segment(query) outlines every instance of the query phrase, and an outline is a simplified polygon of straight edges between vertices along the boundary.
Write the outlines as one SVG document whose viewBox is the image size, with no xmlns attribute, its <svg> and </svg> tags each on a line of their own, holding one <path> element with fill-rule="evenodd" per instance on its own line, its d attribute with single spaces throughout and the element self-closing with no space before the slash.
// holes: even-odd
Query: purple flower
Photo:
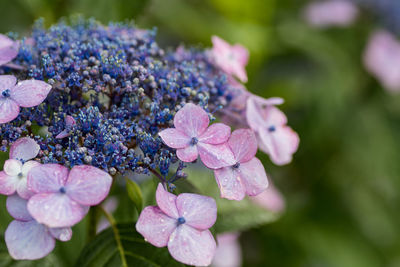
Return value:
<svg viewBox="0 0 400 267">
<path fill-rule="evenodd" d="M 400 91 L 400 41 L 393 35 L 389 32 L 382 30 L 380 30 L 373 33 L 370 38 L 364 55 L 364 64 L 369 72 L 376 77 L 387 90 L 394 92 Z"/>
<path fill-rule="evenodd" d="M 209 118 L 206 112 L 200 107 L 194 104 L 188 103 L 180 110 L 176 114 L 174 118 L 174 124 L 175 128 L 169 128 L 160 132 L 159 135 L 168 146 L 177 149 L 177 157 L 184 162 L 191 162 L 197 159 L 198 155 L 200 155 L 201 160 L 208 168 L 215 169 L 234 164 L 233 154 L 227 146 L 226 142 L 230 135 L 230 127 L 221 123 L 216 123 L 208 127 L 209 123 Z"/>
<path fill-rule="evenodd" d="M 249 54 L 248 50 L 244 47 L 238 44 L 232 46 L 228 43 L 222 39 L 214 35 L 212 38 L 213 47 L 212 52 L 215 60 L 215 64 L 219 67 L 225 72 L 230 75 L 236 76 L 239 80 L 243 82 L 247 82 L 247 76 L 245 68 L 248 62 Z"/>
<path fill-rule="evenodd" d="M 111 176 L 107 173 L 95 167 L 86 165 L 74 166 L 70 171 L 64 166 L 57 164 L 42 164 L 31 169 L 28 175 L 28 188 L 36 194 L 28 200 L 28 209 L 33 218 L 37 221 L 50 227 L 69 227 L 74 225 L 80 221 L 88 211 L 88 206 L 98 205 L 108 195 L 112 182 Z"/>
<path fill-rule="evenodd" d="M 213 258 L 216 247 L 215 241 L 211 233 L 208 229 L 215 223 L 217 215 L 217 209 L 215 201 L 212 198 L 195 194 L 184 193 L 177 196 L 164 190 L 163 186 L 159 183 L 156 194 L 156 199 L 158 206 L 149 206 L 144 209 L 140 215 L 136 227 L 137 231 L 143 235 L 146 240 L 155 246 L 160 247 L 168 246 L 168 249 L 173 258 L 185 264 L 200 266 L 206 266 L 210 264 Z"/>
<path fill-rule="evenodd" d="M 27 176 L 30 170 L 36 166 L 40 164 L 35 161 L 27 161 L 37 156 L 39 152 L 40 148 L 38 144 L 32 139 L 28 137 L 24 137 L 19 139 L 13 143 L 10 149 L 10 159 L 5 162 L 4 166 L 4 170 L 0 172 L 0 194 L 11 195 L 17 192 L 20 197 L 27 199 L 32 196 L 33 193 L 27 188 Z"/>
<path fill-rule="evenodd" d="M 56 139 L 61 139 L 70 136 L 72 127 L 76 125 L 76 121 L 75 120 L 72 116 L 68 115 L 65 118 L 65 129 L 56 136 Z"/>
<path fill-rule="evenodd" d="M 277 103 L 278 97 L 277 99 L 269 103 L 264 99 L 257 97 L 247 98 L 246 116 L 248 125 L 256 132 L 260 149 L 269 155 L 271 159 L 275 164 L 280 165 L 288 164 L 292 160 L 292 156 L 297 150 L 299 143 L 299 138 L 296 132 L 286 125 L 287 123 L 287 119 L 283 112 L 274 106 L 272 105 Z"/>
<path fill-rule="evenodd" d="M 221 197 L 233 200 L 242 200 L 246 194 L 252 196 L 259 194 L 267 188 L 268 184 L 267 176 L 260 160 L 254 157 L 257 151 L 257 141 L 255 135 L 251 129 L 239 129 L 234 131 L 228 141 L 228 144 L 234 155 L 235 159 L 235 163 L 230 166 L 214 170 L 215 177 L 221 192 Z"/>
<path fill-rule="evenodd" d="M 42 258 L 49 254 L 55 247 L 55 239 L 66 242 L 65 241 L 71 240 L 72 232 L 71 228 L 51 228 L 39 223 L 32 218 L 27 209 L 27 200 L 23 199 L 16 195 L 12 195 L 7 198 L 6 206 L 9 213 L 15 220 L 12 221 L 7 228 L 5 234 L 5 240 L 9 253 L 12 258 L 19 260 L 33 260 Z"/>
<path fill-rule="evenodd" d="M 15 77 L 11 75 L 0 75 L 0 123 L 6 123 L 11 121 L 15 119 L 18 115 L 20 111 L 20 107 L 32 107 L 36 106 L 40 104 L 44 101 L 51 89 L 51 85 L 39 80 L 30 80 L 20 81 L 17 85 L 16 83 L 17 81 Z"/>
<path fill-rule="evenodd" d="M 358 14 L 358 9 L 354 4 L 349 1 L 345 0 L 329 0 L 325 1 L 319 1 L 309 4 L 306 8 L 304 12 L 305 17 L 308 23 L 314 26 L 322 28 L 332 26 L 346 26 L 351 24 L 356 18 Z"/>
<path fill-rule="evenodd" d="M 15 58 L 18 54 L 18 48 L 19 46 L 17 42 L 15 42 L 6 36 L 2 34 L 0 34 L 0 66 L 5 64 L 9 62 Z"/>
</svg>

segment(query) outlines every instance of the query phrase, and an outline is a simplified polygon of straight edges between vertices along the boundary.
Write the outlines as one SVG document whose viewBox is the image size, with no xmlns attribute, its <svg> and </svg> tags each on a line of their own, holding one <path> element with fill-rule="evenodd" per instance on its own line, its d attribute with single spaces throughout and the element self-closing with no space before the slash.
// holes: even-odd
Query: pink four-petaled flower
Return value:
<svg viewBox="0 0 400 267">
<path fill-rule="evenodd" d="M 247 98 L 246 116 L 248 125 L 257 133 L 260 149 L 269 155 L 272 161 L 273 162 L 278 165 L 283 165 L 288 163 L 292 160 L 292 156 L 297 150 L 299 143 L 299 138 L 296 132 L 286 125 L 287 123 L 287 119 L 283 112 L 274 106 L 269 104 L 262 99 L 257 97 Z"/>
<path fill-rule="evenodd" d="M 28 208 L 29 212 L 35 220 L 50 227 L 70 227 L 77 223 L 84 217 L 88 210 L 88 206 L 98 205 L 108 195 L 112 182 L 111 176 L 107 173 L 95 167 L 86 165 L 74 166 L 70 171 L 64 166 L 57 164 L 42 164 L 31 169 L 28 175 L 28 188 L 35 193 L 28 201 Z"/>
<path fill-rule="evenodd" d="M 17 192 L 20 197 L 27 199 L 32 196 L 33 193 L 27 188 L 27 177 L 28 173 L 31 169 L 40 164 L 35 161 L 27 161 L 34 158 L 39 153 L 40 147 L 36 142 L 36 141 L 28 137 L 24 137 L 19 139 L 12 144 L 9 155 L 10 159 L 6 160 L 4 166 L 4 170 L 0 172 L 0 194 L 11 195 Z"/>
<path fill-rule="evenodd" d="M 18 43 L 12 40 L 6 36 L 2 34 L 0 34 L 0 66 L 5 64 L 9 62 L 15 58 L 18 54 L 18 47 L 19 47 Z"/>
<path fill-rule="evenodd" d="M 43 258 L 53 250 L 55 245 L 55 239 L 66 242 L 65 241 L 71 240 L 72 232 L 71 228 L 51 228 L 39 223 L 31 217 L 27 209 L 27 200 L 23 199 L 16 195 L 12 195 L 7 198 L 6 206 L 9 213 L 14 219 L 9 225 L 5 233 L 5 239 L 8 250 L 12 258 L 19 260 L 33 260 Z"/>
<path fill-rule="evenodd" d="M 240 80 L 243 82 L 247 82 L 247 74 L 245 68 L 248 62 L 249 54 L 248 50 L 244 47 L 238 44 L 232 46 L 228 43 L 222 39 L 214 35 L 212 38 L 213 47 L 212 52 L 216 65 L 222 69 L 225 72 L 230 75 L 236 76 Z"/>
<path fill-rule="evenodd" d="M 20 107 L 32 107 L 36 106 L 40 104 L 44 101 L 51 89 L 51 85 L 50 85 L 43 81 L 37 80 L 26 80 L 18 82 L 14 76 L 10 75 L 0 75 L 0 123 L 6 123 L 11 121 L 15 119 L 18 115 L 20 111 Z"/>
<path fill-rule="evenodd" d="M 177 196 L 166 191 L 159 183 L 156 194 L 156 199 L 158 206 L 149 206 L 144 209 L 140 215 L 136 227 L 137 231 L 143 235 L 146 240 L 155 246 L 160 247 L 168 246 L 168 249 L 173 258 L 185 264 L 200 266 L 208 266 L 212 261 L 216 248 L 216 243 L 211 233 L 208 229 L 215 223 L 217 215 L 217 208 L 214 199 L 196 194 L 184 193 Z"/>
<path fill-rule="evenodd" d="M 199 154 L 202 161 L 208 168 L 215 169 L 234 164 L 233 155 L 226 143 L 230 135 L 230 127 L 221 123 L 216 123 L 208 127 L 209 123 L 209 118 L 206 112 L 200 107 L 193 104 L 189 103 L 177 112 L 174 118 L 174 124 L 175 128 L 169 128 L 160 132 L 159 135 L 168 146 L 177 149 L 177 157 L 184 162 L 191 162 L 197 159 Z"/>
<path fill-rule="evenodd" d="M 221 197 L 234 200 L 242 200 L 246 194 L 252 196 L 259 194 L 267 188 L 268 184 L 267 176 L 261 161 L 255 157 L 257 150 L 257 141 L 255 135 L 251 129 L 239 129 L 234 131 L 228 141 L 228 144 L 234 155 L 235 159 L 235 163 L 230 166 L 214 170 L 215 177 L 221 192 Z"/>
</svg>

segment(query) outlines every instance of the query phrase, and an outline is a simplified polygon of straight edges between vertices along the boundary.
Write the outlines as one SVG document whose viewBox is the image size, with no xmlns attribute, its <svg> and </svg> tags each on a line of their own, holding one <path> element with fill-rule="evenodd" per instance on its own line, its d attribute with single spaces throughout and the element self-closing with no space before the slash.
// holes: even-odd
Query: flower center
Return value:
<svg viewBox="0 0 400 267">
<path fill-rule="evenodd" d="M 190 142 L 191 145 L 196 145 L 198 143 L 198 139 L 195 137 L 193 137 Z"/>
<path fill-rule="evenodd" d="M 59 190 L 60 193 L 65 194 L 66 192 L 66 188 L 65 187 L 61 187 Z"/>
<path fill-rule="evenodd" d="M 268 130 L 269 132 L 273 132 L 276 131 L 276 127 L 273 125 L 269 127 Z"/>
<path fill-rule="evenodd" d="M 178 225 L 181 225 L 185 223 L 186 221 L 184 217 L 179 217 L 177 221 Z"/>
<path fill-rule="evenodd" d="M 236 162 L 232 167 L 236 169 L 240 167 L 240 163 L 238 162 Z"/>
<path fill-rule="evenodd" d="M 23 178 L 23 173 L 21 171 L 18 175 L 18 178 L 21 178 L 19 179 Z"/>
<path fill-rule="evenodd" d="M 10 97 L 10 91 L 11 90 L 7 89 L 3 91 L 2 94 L 3 97 L 6 98 Z"/>
</svg>

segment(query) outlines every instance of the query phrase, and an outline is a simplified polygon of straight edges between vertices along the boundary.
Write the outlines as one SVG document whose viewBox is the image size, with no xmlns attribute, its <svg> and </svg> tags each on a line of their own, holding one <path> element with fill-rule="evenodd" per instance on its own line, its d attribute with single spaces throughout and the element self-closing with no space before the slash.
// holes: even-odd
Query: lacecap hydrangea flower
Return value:
<svg viewBox="0 0 400 267">
<path fill-rule="evenodd" d="M 215 253 L 216 243 L 209 229 L 216 223 L 217 211 L 216 203 L 211 197 L 185 193 L 176 196 L 173 192 L 177 179 L 188 178 L 183 169 L 199 158 L 202 164 L 214 172 L 222 197 L 239 201 L 246 195 L 257 195 L 267 188 L 268 182 L 263 165 L 255 156 L 258 147 L 267 153 L 275 164 L 289 164 L 298 145 L 298 136 L 287 125 L 286 117 L 275 106 L 284 102 L 279 98 L 264 99 L 250 93 L 242 83 L 247 81 L 246 67 L 249 57 L 248 49 L 238 44 L 232 46 L 220 38 L 213 36 L 213 49 L 186 48 L 181 46 L 174 50 L 160 48 L 155 41 L 155 30 L 141 30 L 131 24 L 111 23 L 105 26 L 93 20 L 78 19 L 69 25 L 63 21 L 46 30 L 40 21 L 34 26 L 31 36 L 18 40 L 0 39 L 0 60 L 11 49 L 16 49 L 17 53 L 0 68 L 0 151 L 10 151 L 9 157 L 0 173 L 0 193 L 10 196 L 8 210 L 15 220 L 9 225 L 6 234 L 6 242 L 11 256 L 16 259 L 38 259 L 52 252 L 56 238 L 66 242 L 71 236 L 71 228 L 82 220 L 91 206 L 98 205 L 107 198 L 114 180 L 129 174 L 153 174 L 160 182 L 156 192 L 157 206 L 144 207 L 135 226 L 148 242 L 158 247 L 167 246 L 172 257 L 185 264 L 205 266 L 210 264 Z M 242 129 L 231 131 L 238 120 Z M 220 114 L 223 123 L 215 121 Z M 23 247 L 32 248 L 28 251 L 21 251 Z"/>
</svg>

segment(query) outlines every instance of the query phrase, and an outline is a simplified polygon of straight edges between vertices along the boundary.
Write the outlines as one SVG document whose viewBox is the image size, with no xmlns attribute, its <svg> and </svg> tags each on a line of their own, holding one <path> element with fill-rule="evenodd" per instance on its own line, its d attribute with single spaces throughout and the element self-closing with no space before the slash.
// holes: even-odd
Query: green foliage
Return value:
<svg viewBox="0 0 400 267">
<path fill-rule="evenodd" d="M 133 181 L 128 178 L 125 178 L 126 184 L 126 188 L 129 198 L 133 201 L 138 212 L 140 213 L 143 207 L 143 199 L 141 190 L 139 186 Z"/>
<path fill-rule="evenodd" d="M 173 260 L 166 248 L 157 248 L 146 242 L 140 234 L 135 231 L 134 223 L 128 224 L 121 224 L 117 226 L 125 257 L 128 266 L 150 266 L 154 267 L 159 266 L 171 267 L 186 266 Z M 121 256 L 115 238 L 115 233 L 111 227 L 102 232 L 91 242 L 84 248 L 75 266 L 78 267 L 91 267 L 122 266 Z"/>
</svg>

